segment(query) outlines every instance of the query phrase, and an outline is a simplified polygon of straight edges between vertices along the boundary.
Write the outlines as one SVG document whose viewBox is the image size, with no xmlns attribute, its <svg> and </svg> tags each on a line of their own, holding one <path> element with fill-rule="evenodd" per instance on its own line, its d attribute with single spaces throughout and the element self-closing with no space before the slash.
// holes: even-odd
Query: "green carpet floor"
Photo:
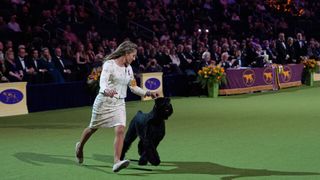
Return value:
<svg viewBox="0 0 320 180">
<path fill-rule="evenodd" d="M 273 179 L 277 180 L 288 179 L 300 180 L 305 179 L 320 179 L 320 87 L 317 83 L 315 87 L 302 87 L 286 89 L 280 91 L 231 96 L 221 96 L 216 99 L 201 97 L 172 98 L 174 113 L 167 123 L 167 135 L 158 148 L 162 162 L 159 167 L 147 166 L 138 166 L 134 160 L 128 168 L 116 174 L 111 171 L 113 156 L 113 129 L 100 129 L 85 146 L 85 163 L 81 166 L 76 164 L 74 158 L 74 146 L 84 128 L 88 125 L 91 113 L 91 107 L 85 107 L 33 113 L 26 115 L 0 118 L 0 179 L 5 180 L 10 179 L 29 180 L 108 179 L 112 180 L 125 179 L 135 180 L 140 179 L 173 180 L 218 179 L 226 180 L 237 179 Z M 153 105 L 153 101 L 145 102 L 127 102 L 127 115 L 129 120 L 133 117 L 137 110 L 149 111 Z M 136 142 L 129 151 L 127 157 L 131 159 L 138 159 Z"/>
</svg>

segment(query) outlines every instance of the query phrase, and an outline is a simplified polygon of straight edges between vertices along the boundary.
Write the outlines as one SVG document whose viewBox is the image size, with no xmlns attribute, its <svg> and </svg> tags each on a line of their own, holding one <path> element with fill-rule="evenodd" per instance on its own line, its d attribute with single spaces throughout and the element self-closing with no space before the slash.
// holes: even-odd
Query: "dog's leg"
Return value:
<svg viewBox="0 0 320 180">
<path fill-rule="evenodd" d="M 142 153 L 139 161 L 139 165 L 144 165 L 149 161 L 151 164 L 156 166 L 160 164 L 160 160 L 157 150 L 156 152 L 156 148 L 153 143 L 153 133 L 152 128 L 150 125 L 146 128 L 145 132 L 143 136 L 139 136 L 141 141 L 141 146 L 140 144 L 141 150 L 140 150 Z"/>
<path fill-rule="evenodd" d="M 141 157 L 143 153 L 144 153 L 145 149 L 143 146 L 143 142 L 140 140 L 138 144 L 138 153 Z"/>
<path fill-rule="evenodd" d="M 146 151 L 143 151 L 140 156 L 140 158 L 138 164 L 139 165 L 147 165 L 148 161 L 146 154 Z"/>
<path fill-rule="evenodd" d="M 149 147 L 147 148 L 145 152 L 146 152 L 145 155 L 147 156 L 147 160 L 153 165 L 155 166 L 159 165 L 161 161 L 160 162 L 160 158 L 155 146 L 151 143 Z"/>
<path fill-rule="evenodd" d="M 165 125 L 166 124 L 162 123 L 158 125 L 156 129 L 155 127 L 152 132 L 153 133 L 152 137 L 153 137 L 151 141 L 153 142 L 149 145 L 153 146 L 149 148 L 147 153 L 148 157 L 147 157 L 149 162 L 153 165 L 155 166 L 159 165 L 161 161 L 160 158 L 158 151 L 157 153 L 157 148 L 163 138 L 164 138 L 165 134 Z"/>
</svg>

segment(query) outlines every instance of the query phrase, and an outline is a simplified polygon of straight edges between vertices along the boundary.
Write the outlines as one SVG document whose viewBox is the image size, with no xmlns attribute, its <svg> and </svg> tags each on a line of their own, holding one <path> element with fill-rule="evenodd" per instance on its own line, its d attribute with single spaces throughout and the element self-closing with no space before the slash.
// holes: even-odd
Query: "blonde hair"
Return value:
<svg viewBox="0 0 320 180">
<path fill-rule="evenodd" d="M 115 51 L 108 55 L 104 58 L 105 60 L 105 61 L 118 58 L 122 56 L 133 52 L 137 49 L 137 45 L 136 44 L 131 42 L 132 41 L 125 41 L 123 42 L 117 47 Z"/>
</svg>

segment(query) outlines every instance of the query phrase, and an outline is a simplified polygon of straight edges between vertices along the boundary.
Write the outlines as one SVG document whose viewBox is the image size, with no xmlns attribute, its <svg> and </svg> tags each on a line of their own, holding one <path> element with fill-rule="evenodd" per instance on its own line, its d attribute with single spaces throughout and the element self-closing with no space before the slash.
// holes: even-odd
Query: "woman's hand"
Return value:
<svg viewBox="0 0 320 180">
<path fill-rule="evenodd" d="M 105 95 L 112 98 L 112 96 L 113 98 L 115 94 L 117 94 L 116 90 L 112 89 L 107 89 L 104 91 L 104 95 Z"/>
<path fill-rule="evenodd" d="M 152 98 L 153 99 L 158 97 L 160 95 L 158 94 L 160 93 L 156 92 L 147 91 L 146 96 L 151 96 Z"/>
</svg>

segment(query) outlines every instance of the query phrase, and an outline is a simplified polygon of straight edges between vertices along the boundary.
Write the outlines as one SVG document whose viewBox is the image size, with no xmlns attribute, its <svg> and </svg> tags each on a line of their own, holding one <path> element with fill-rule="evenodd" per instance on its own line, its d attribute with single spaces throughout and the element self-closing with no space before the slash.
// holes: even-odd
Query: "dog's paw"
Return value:
<svg viewBox="0 0 320 180">
<path fill-rule="evenodd" d="M 138 165 L 142 166 L 147 165 L 148 161 L 146 160 L 148 159 L 140 158 L 138 164 Z"/>
</svg>

